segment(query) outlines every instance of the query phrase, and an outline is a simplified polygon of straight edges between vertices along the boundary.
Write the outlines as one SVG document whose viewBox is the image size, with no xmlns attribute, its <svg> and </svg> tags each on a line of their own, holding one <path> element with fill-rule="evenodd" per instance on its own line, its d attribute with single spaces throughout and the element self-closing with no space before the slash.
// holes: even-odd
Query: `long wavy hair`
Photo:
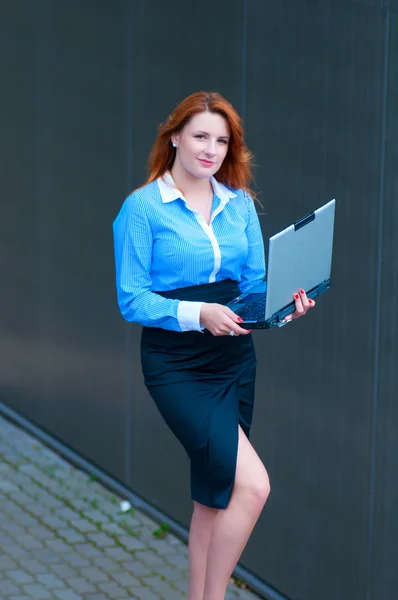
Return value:
<svg viewBox="0 0 398 600">
<path fill-rule="evenodd" d="M 149 176 L 146 184 L 150 183 L 162 176 L 171 169 L 175 159 L 176 150 L 172 145 L 171 139 L 174 134 L 179 133 L 195 114 L 207 111 L 219 114 L 227 120 L 230 130 L 230 139 L 227 153 L 221 166 L 215 176 L 218 181 L 233 189 L 244 189 L 254 197 L 255 195 L 249 187 L 253 179 L 251 168 L 252 154 L 245 144 L 243 137 L 244 131 L 242 125 L 242 120 L 231 104 L 220 94 L 216 92 L 207 92 L 201 91 L 192 94 L 183 100 L 174 110 L 165 123 L 159 125 L 159 132 L 148 157 L 149 171 Z"/>
</svg>

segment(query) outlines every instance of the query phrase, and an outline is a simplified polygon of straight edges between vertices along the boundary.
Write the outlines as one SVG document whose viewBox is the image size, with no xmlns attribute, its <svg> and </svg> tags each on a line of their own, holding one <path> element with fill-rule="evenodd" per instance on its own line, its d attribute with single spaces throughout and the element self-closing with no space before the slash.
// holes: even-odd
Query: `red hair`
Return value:
<svg viewBox="0 0 398 600">
<path fill-rule="evenodd" d="M 216 174 L 216 179 L 220 182 L 233 189 L 243 189 L 252 194 L 249 186 L 252 180 L 251 166 L 252 154 L 244 143 L 243 134 L 242 120 L 231 104 L 220 94 L 216 92 L 205 92 L 201 91 L 192 94 L 183 100 L 175 109 L 166 122 L 160 125 L 158 135 L 151 150 L 148 161 L 149 165 L 149 176 L 146 184 L 150 183 L 162 176 L 171 169 L 175 159 L 176 151 L 171 142 L 171 137 L 182 130 L 189 121 L 195 114 L 207 111 L 218 114 L 225 118 L 230 128 L 230 138 L 228 150 L 221 167 Z"/>
</svg>

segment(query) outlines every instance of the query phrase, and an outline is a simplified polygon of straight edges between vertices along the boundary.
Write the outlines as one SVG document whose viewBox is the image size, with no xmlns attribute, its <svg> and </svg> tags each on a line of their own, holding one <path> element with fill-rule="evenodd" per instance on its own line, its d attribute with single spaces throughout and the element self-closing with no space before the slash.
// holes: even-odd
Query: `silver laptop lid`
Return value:
<svg viewBox="0 0 398 600">
<path fill-rule="evenodd" d="M 332 256 L 335 206 L 334 199 L 309 215 L 270 238 L 268 252 L 267 289 L 265 315 L 265 321 L 294 300 L 292 295 L 302 288 L 307 292 L 330 277 Z"/>
</svg>

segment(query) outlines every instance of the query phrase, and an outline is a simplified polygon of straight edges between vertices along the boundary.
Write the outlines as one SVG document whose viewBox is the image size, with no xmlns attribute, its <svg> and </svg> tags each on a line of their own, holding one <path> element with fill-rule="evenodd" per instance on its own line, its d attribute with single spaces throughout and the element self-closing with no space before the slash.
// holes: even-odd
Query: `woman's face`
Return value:
<svg viewBox="0 0 398 600">
<path fill-rule="evenodd" d="M 176 157 L 175 162 L 179 163 L 190 175 L 200 178 L 209 178 L 219 170 L 227 153 L 230 136 L 230 132 L 227 120 L 217 113 L 205 112 L 195 114 L 180 132 L 172 137 L 172 142 L 176 144 Z"/>
</svg>

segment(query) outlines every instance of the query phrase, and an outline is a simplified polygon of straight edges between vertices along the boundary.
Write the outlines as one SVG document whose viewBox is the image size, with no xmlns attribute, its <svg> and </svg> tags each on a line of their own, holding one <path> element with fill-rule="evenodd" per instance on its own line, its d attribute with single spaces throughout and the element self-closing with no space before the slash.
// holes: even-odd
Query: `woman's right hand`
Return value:
<svg viewBox="0 0 398 600">
<path fill-rule="evenodd" d="M 203 303 L 200 312 L 200 322 L 215 336 L 220 336 L 229 335 L 232 330 L 235 336 L 249 334 L 252 330 L 247 330 L 240 327 L 238 323 L 244 320 L 226 306 L 214 303 Z"/>
</svg>

